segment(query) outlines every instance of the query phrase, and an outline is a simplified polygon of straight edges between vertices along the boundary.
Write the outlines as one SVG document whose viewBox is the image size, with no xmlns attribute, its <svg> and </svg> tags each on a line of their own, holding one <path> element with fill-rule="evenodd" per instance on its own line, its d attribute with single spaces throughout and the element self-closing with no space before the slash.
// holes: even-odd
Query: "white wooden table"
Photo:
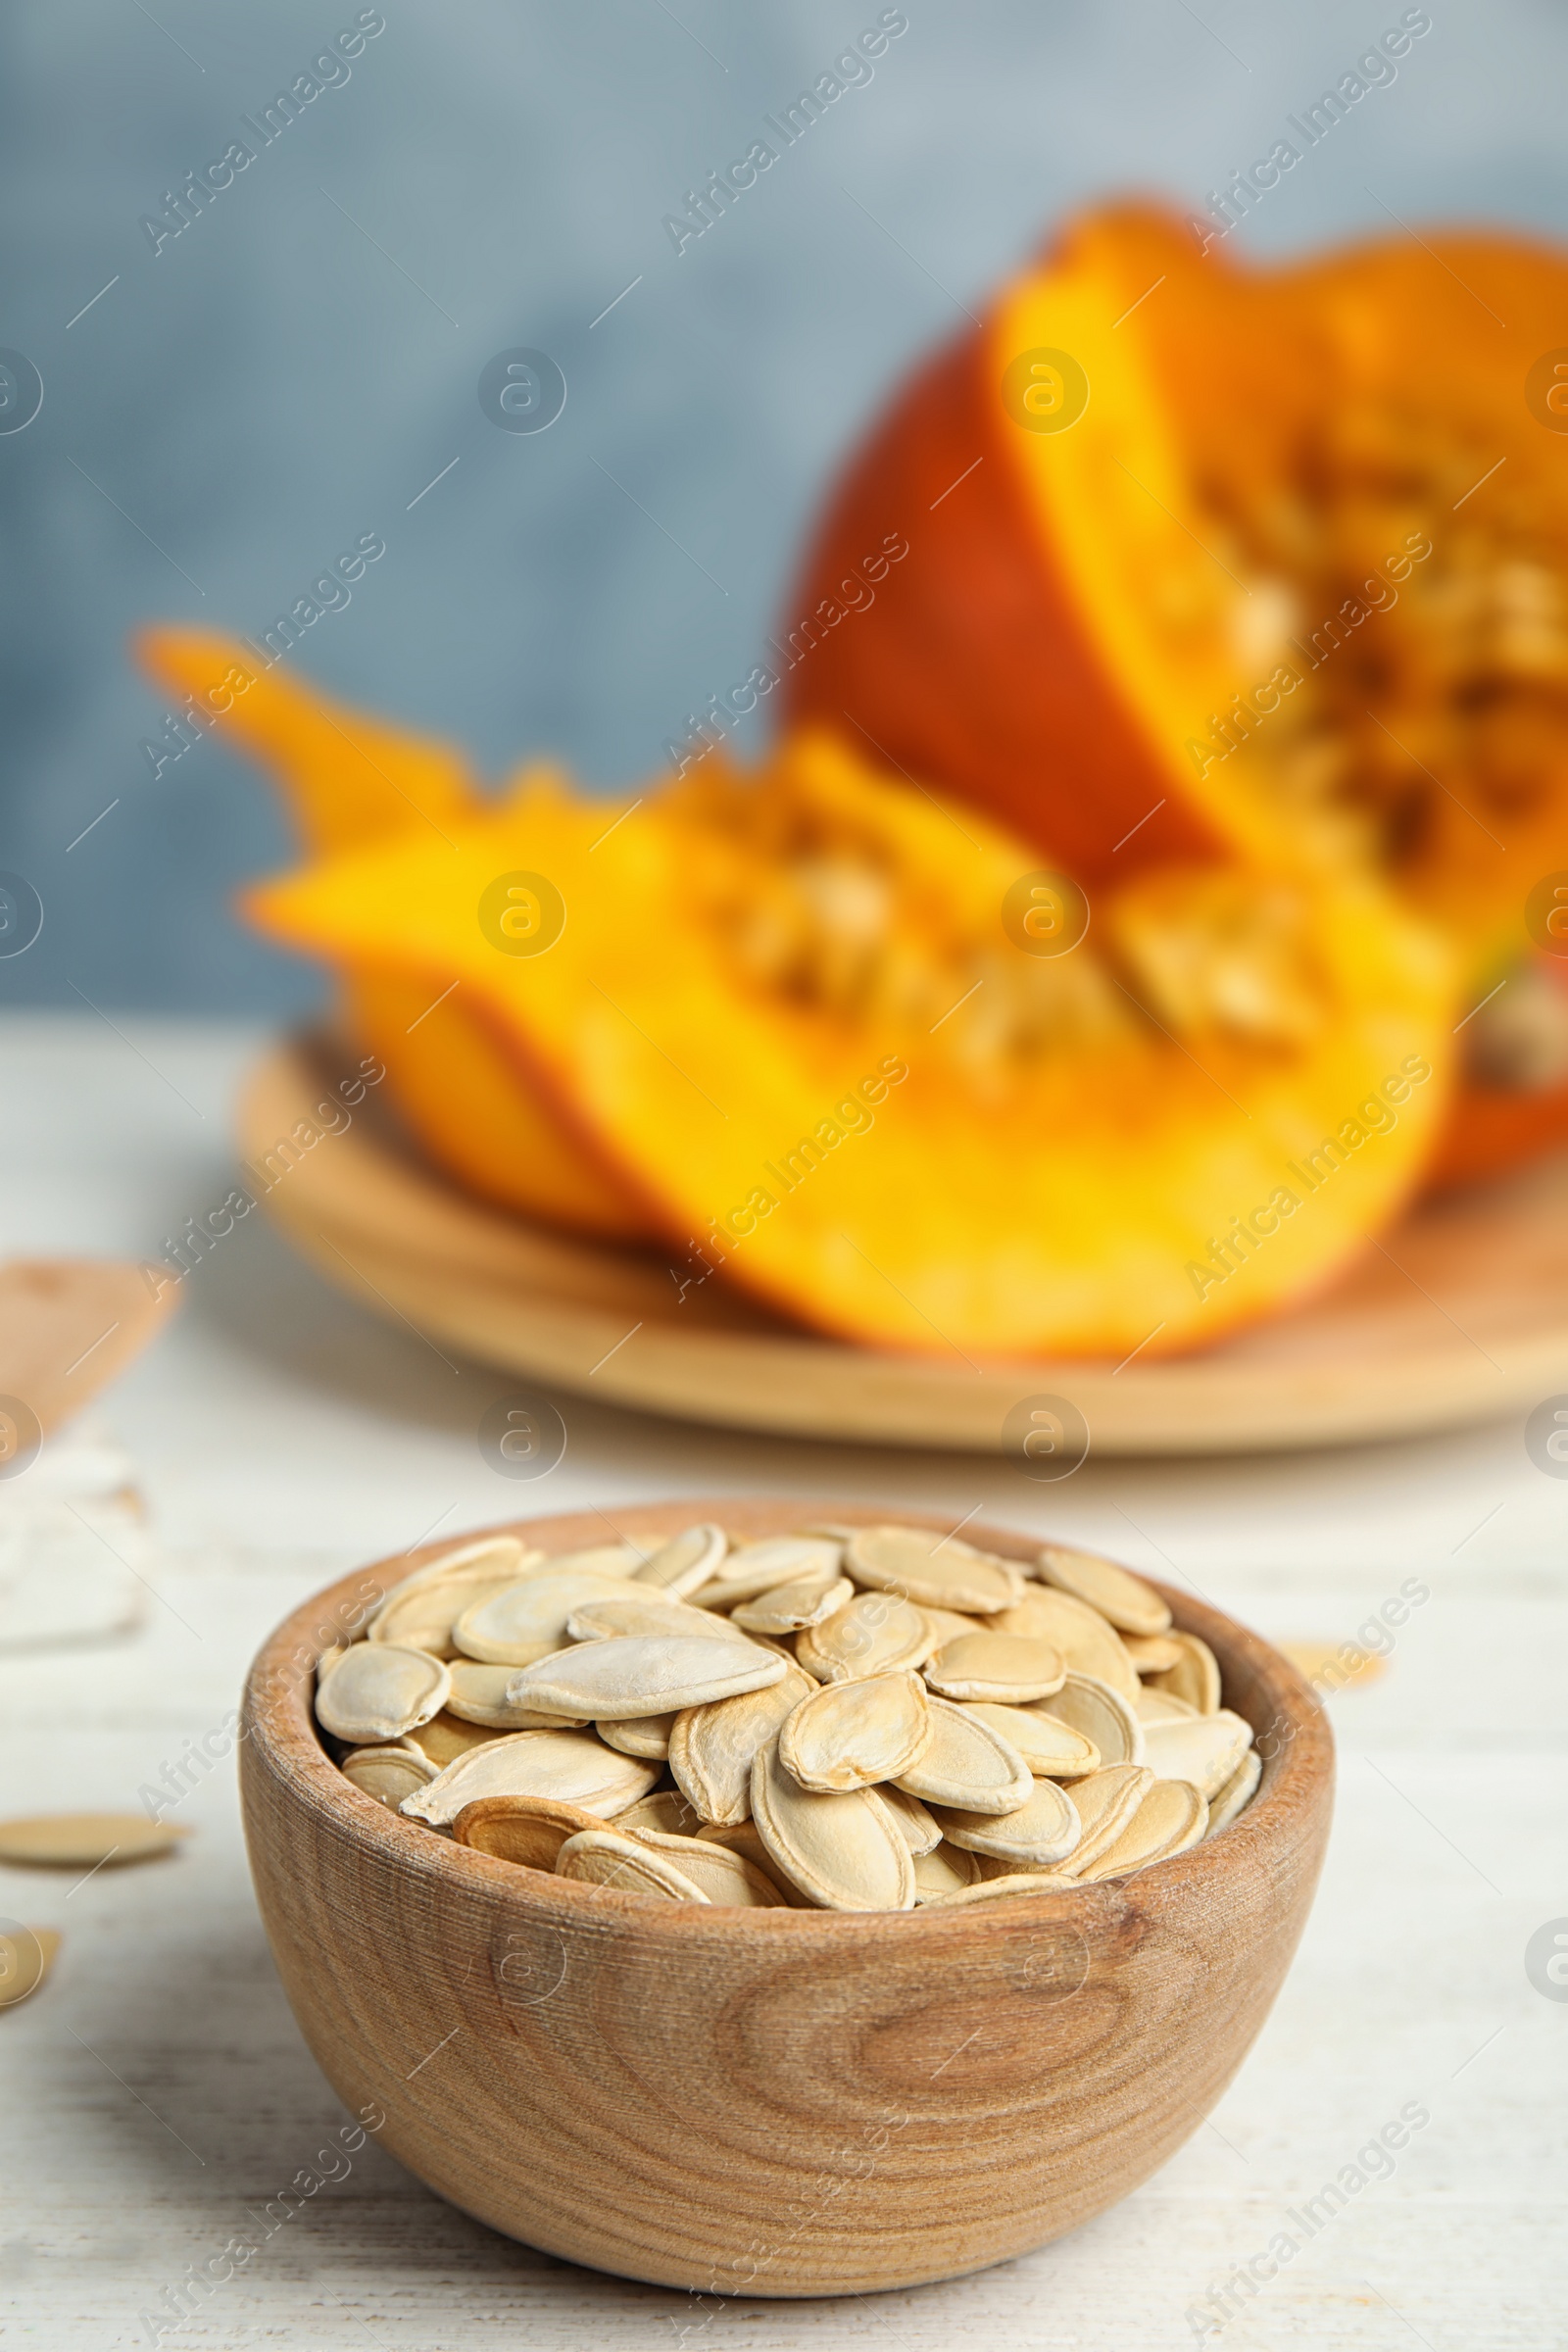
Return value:
<svg viewBox="0 0 1568 2352">
<path fill-rule="evenodd" d="M 1568 2341 L 1563 2170 L 1568 2010 L 1526 1979 L 1531 1934 L 1567 1910 L 1568 1485 L 1534 1468 L 1516 1425 L 1372 1451 L 1227 1463 L 1096 1464 L 1058 1487 L 1034 1485 L 1001 1461 L 833 1450 L 662 1425 L 564 1399 L 571 1439 L 564 1465 L 537 1489 L 502 1481 L 479 1455 L 474 1425 L 503 1383 L 329 1295 L 253 1216 L 191 1277 L 182 1315 L 98 1409 L 132 1456 L 152 1514 L 142 1625 L 127 1637 L 0 1659 L 5 1812 L 135 1804 L 138 1788 L 229 1713 L 255 1643 L 292 1603 L 358 1561 L 502 1515 L 691 1492 L 793 1491 L 914 1501 L 1081 1539 L 1200 1589 L 1274 1637 L 1344 1641 L 1410 1575 L 1431 1588 L 1398 1634 L 1386 1675 L 1332 1701 L 1343 1766 L 1338 1823 L 1316 1913 L 1274 2017 L 1213 2118 L 1137 2195 L 1074 2237 L 975 2278 L 884 2298 L 694 2311 L 684 2295 L 580 2271 L 501 2238 L 437 2201 L 373 2144 L 164 2343 L 338 2352 L 631 2346 L 1070 2346 L 1114 2352 L 1199 2341 L 1193 2307 L 1269 2242 L 1409 2102 L 1431 2116 L 1398 2156 L 1205 2340 L 1238 2352 L 1286 2347 L 1541 2352 Z M 294 2178 L 345 2118 L 301 2042 L 272 1972 L 247 1880 L 230 1757 L 178 1809 L 197 1832 L 173 1860 L 88 1881 L 0 1869 L 0 1913 L 65 1931 L 50 1984 L 0 2022 L 7 2086 L 0 2335 L 64 2351 L 154 2341 L 142 2315 Z M 0 1030 L 5 1250 L 146 1253 L 227 1192 L 227 1103 L 254 1038 L 237 1031 L 81 1017 L 13 1019 Z"/>
</svg>

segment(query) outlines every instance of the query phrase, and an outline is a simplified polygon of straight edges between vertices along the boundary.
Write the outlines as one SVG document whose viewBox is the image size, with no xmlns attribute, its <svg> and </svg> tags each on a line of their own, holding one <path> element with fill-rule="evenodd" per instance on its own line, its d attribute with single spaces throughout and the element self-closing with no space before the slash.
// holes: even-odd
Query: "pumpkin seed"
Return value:
<svg viewBox="0 0 1568 2352">
<path fill-rule="evenodd" d="M 623 1538 L 613 1544 L 591 1546 L 544 1558 L 536 1569 L 526 1572 L 552 1575 L 580 1574 L 604 1577 L 613 1582 L 638 1580 L 658 1543 L 651 1546 Z"/>
<path fill-rule="evenodd" d="M 817 1907 L 779 1871 L 761 1840 L 749 1815 L 744 1822 L 729 1825 L 706 1824 L 697 1832 L 698 1842 L 710 1843 L 740 1856 L 752 1864 L 772 1884 L 785 1906 L 811 1910 Z"/>
<path fill-rule="evenodd" d="M 509 1686 L 509 1700 L 598 1720 L 616 1720 L 681 1710 L 771 1686 L 787 1676 L 787 1663 L 775 1654 L 732 1638 L 676 1637 L 611 1637 L 579 1644 L 520 1669 Z"/>
<path fill-rule="evenodd" d="M 698 1605 L 723 1611 L 784 1583 L 810 1576 L 836 1577 L 840 1572 L 843 1548 L 838 1541 L 822 1537 L 789 1536 L 764 1539 L 736 1547 L 721 1564 L 720 1574 L 691 1595 Z"/>
<path fill-rule="evenodd" d="M 1179 1643 L 1166 1633 L 1150 1636 L 1122 1633 L 1123 1645 L 1138 1674 L 1142 1677 L 1164 1671 L 1178 1664 L 1184 1654 Z"/>
<path fill-rule="evenodd" d="M 1036 1777 L 1062 1779 L 1079 1777 L 1099 1769 L 1102 1758 L 1093 1740 L 1044 1709 L 970 1701 L 964 1703 L 1004 1735 L 1017 1750 Z"/>
<path fill-rule="evenodd" d="M 976 1550 L 956 1538 L 942 1538 L 928 1531 L 897 1527 L 859 1529 L 844 1550 L 845 1571 L 858 1586 L 896 1593 L 915 1603 L 986 1616 L 1016 1604 L 1023 1597 L 1026 1582 L 1014 1564 Z"/>
<path fill-rule="evenodd" d="M 978 1883 L 981 1869 L 975 1855 L 943 1839 L 929 1851 L 914 1856 L 915 1904 L 917 1908 L 941 1901 L 945 1897 Z"/>
<path fill-rule="evenodd" d="M 932 1729 L 928 1695 L 917 1674 L 907 1670 L 821 1686 L 794 1708 L 778 1732 L 779 1760 L 803 1788 L 822 1791 L 844 1791 L 893 1780 L 919 1761 L 930 1741 Z"/>
<path fill-rule="evenodd" d="M 450 1674 L 444 1663 L 422 1651 L 367 1642 L 355 1644 L 344 1653 L 316 1693 L 315 1710 L 319 1723 L 336 1738 L 359 1743 L 388 1744 L 426 1723 L 443 1708 L 450 1690 Z"/>
<path fill-rule="evenodd" d="M 505 1691 L 515 1669 L 508 1665 L 484 1664 L 459 1657 L 449 1662 L 451 1685 L 445 1712 L 452 1717 L 496 1731 L 553 1728 L 576 1728 L 585 1719 L 544 1714 L 532 1709 L 509 1707 Z"/>
<path fill-rule="evenodd" d="M 853 1600 L 855 1588 L 847 1578 L 822 1576 L 793 1579 L 734 1607 L 731 1622 L 749 1631 L 780 1636 L 817 1625 Z"/>
<path fill-rule="evenodd" d="M 1039 1551 L 1035 1573 L 1043 1582 L 1076 1597 L 1094 1609 L 1119 1632 L 1151 1638 L 1164 1633 L 1171 1624 L 1171 1610 L 1158 1593 L 1141 1578 L 1098 1554 L 1068 1546 L 1046 1544 Z"/>
<path fill-rule="evenodd" d="M 1081 1884 L 1125 1876 L 1181 1851 L 1202 1839 L 1209 1810 L 1200 1789 L 1183 1781 L 1156 1779 L 1145 1795 L 1127 1826 L 1100 1857 L 1077 1873 Z"/>
<path fill-rule="evenodd" d="M 925 1679 L 933 1690 L 951 1699 L 1015 1704 L 1046 1698 L 1062 1688 L 1067 1668 L 1060 1652 L 1046 1642 L 1022 1636 L 973 1630 L 945 1644 L 923 1667 Z"/>
<path fill-rule="evenodd" d="M 128 1864 L 166 1854 L 192 1833 L 188 1827 L 153 1821 L 143 1814 L 81 1812 L 18 1818 L 0 1822 L 0 1864 L 77 1870 Z"/>
<path fill-rule="evenodd" d="M 1102 1856 L 1130 1823 L 1155 1778 L 1146 1765 L 1116 1764 L 1077 1782 L 1072 1792 L 1082 1829 L 1079 1843 L 1060 1865 L 1062 1876 L 1074 1879 Z"/>
<path fill-rule="evenodd" d="M 421 1578 L 383 1604 L 368 1627 L 368 1640 L 421 1650 L 444 1659 L 458 1654 L 452 1633 L 458 1616 L 517 1581 L 517 1567 L 500 1568 L 493 1552 L 470 1568 L 450 1571 L 437 1577 Z"/>
<path fill-rule="evenodd" d="M 61 1944 L 60 1933 L 49 1928 L 21 1928 L 17 1932 L 0 1933 L 0 2006 L 16 2005 L 37 1989 L 47 1979 Z"/>
<path fill-rule="evenodd" d="M 1067 1669 L 1104 1682 L 1132 1701 L 1142 1686 L 1118 1634 L 1097 1611 L 1067 1592 L 1036 1586 L 1019 1604 L 1000 1614 L 994 1623 L 994 1630 L 1045 1641 L 1060 1651 Z"/>
<path fill-rule="evenodd" d="M 331 1645 L 320 1653 L 317 1661 L 315 1673 L 315 1687 L 318 1690 L 329 1672 L 347 1653 L 346 1645 Z"/>
<path fill-rule="evenodd" d="M 712 1523 L 701 1523 L 681 1532 L 658 1547 L 637 1572 L 637 1581 L 665 1591 L 675 1597 L 683 1598 L 714 1578 L 729 1546 L 723 1530 Z"/>
<path fill-rule="evenodd" d="M 1033 1792 L 1033 1777 L 1021 1754 L 1004 1736 L 978 1713 L 935 1696 L 928 1700 L 932 1737 L 923 1754 L 912 1767 L 895 1777 L 899 1788 L 928 1803 L 952 1806 L 969 1812 L 1000 1815 L 1016 1810 Z"/>
<path fill-rule="evenodd" d="M 936 1899 L 934 1907 L 957 1907 L 1020 1896 L 1038 1896 L 1075 1891 L 1075 1881 L 1047 1871 L 1011 1874 L 983 1880 L 968 1887 Z"/>
<path fill-rule="evenodd" d="M 472 1749 L 489 1743 L 503 1736 L 491 1728 L 478 1726 L 443 1711 L 424 1725 L 416 1727 L 406 1735 L 404 1744 L 413 1745 L 439 1770 Z"/>
<path fill-rule="evenodd" d="M 1033 1783 L 1030 1795 L 1020 1807 L 1005 1815 L 976 1815 L 938 1805 L 934 1813 L 948 1842 L 966 1850 L 985 1854 L 1026 1867 L 1050 1866 L 1064 1860 L 1081 1842 L 1080 1817 L 1071 1798 L 1054 1782 L 1043 1780 Z"/>
<path fill-rule="evenodd" d="M 787 1666 L 781 1680 L 764 1689 L 682 1712 L 672 1730 L 668 1758 L 671 1774 L 688 1802 L 707 1823 L 733 1826 L 750 1818 L 752 1763 L 758 1751 L 774 1738 L 787 1717 L 817 1687 L 796 1666 Z"/>
<path fill-rule="evenodd" d="M 663 1834 L 696 1837 L 703 1826 L 702 1817 L 677 1788 L 657 1788 L 616 1816 L 616 1825 L 624 1835 L 645 1827 Z"/>
<path fill-rule="evenodd" d="M 497 1579 L 515 1578 L 547 1558 L 541 1550 L 525 1547 L 517 1538 L 499 1536 L 466 1540 L 400 1579 L 383 1593 L 375 1615 L 379 1616 L 413 1591 L 453 1574 L 463 1575 L 471 1568 Z M 363 1632 L 366 1638 L 376 1619 L 372 1615 Z"/>
<path fill-rule="evenodd" d="M 721 1906 L 779 1907 L 785 1901 L 769 1872 L 731 1848 L 695 1838 L 641 1829 L 628 1832 L 666 1859 L 705 1893 L 710 1903 Z"/>
<path fill-rule="evenodd" d="M 951 1641 L 975 1633 L 978 1629 L 974 1616 L 950 1608 L 921 1604 L 922 1611 L 936 1635 L 938 1649 Z"/>
<path fill-rule="evenodd" d="M 702 1888 L 669 1860 L 635 1838 L 623 1836 L 611 1828 L 578 1833 L 563 1843 L 555 1866 L 559 1876 L 617 1889 L 678 1902 L 708 1904 L 710 1898 Z"/>
<path fill-rule="evenodd" d="M 540 1871 L 554 1872 L 562 1844 L 582 1831 L 606 1829 L 610 1826 L 602 1817 L 572 1802 L 532 1797 L 494 1796 L 471 1800 L 454 1818 L 452 1826 L 454 1840 L 496 1858 Z"/>
<path fill-rule="evenodd" d="M 610 1820 L 650 1789 L 659 1777 L 658 1765 L 616 1754 L 588 1731 L 530 1731 L 497 1738 L 455 1758 L 429 1786 L 402 1802 L 403 1815 L 438 1828 L 450 1824 L 465 1805 L 480 1797 L 508 1795 L 564 1799 Z"/>
<path fill-rule="evenodd" d="M 1220 1709 L 1217 1713 L 1145 1727 L 1145 1761 L 1163 1779 L 1191 1782 L 1207 1798 L 1218 1793 L 1238 1767 L 1252 1739 L 1250 1725 L 1230 1710 Z"/>
<path fill-rule="evenodd" d="M 1234 1772 L 1210 1801 L 1206 1834 L 1211 1838 L 1231 1824 L 1254 1794 L 1261 1777 L 1262 1760 L 1255 1748 L 1249 1748 Z"/>
<path fill-rule="evenodd" d="M 625 1754 L 663 1761 L 667 1758 L 670 1737 L 676 1717 L 674 1710 L 652 1716 L 601 1721 L 595 1727 L 600 1738 L 612 1748 Z"/>
<path fill-rule="evenodd" d="M 933 1851 L 941 1839 L 941 1832 L 930 1812 L 918 1799 L 890 1781 L 877 1788 L 879 1796 L 894 1818 L 911 1852 L 916 1858 Z"/>
<path fill-rule="evenodd" d="M 364 1746 L 354 1749 L 341 1766 L 344 1776 L 365 1794 L 395 1812 L 403 1800 L 435 1778 L 439 1767 L 416 1747 L 406 1745 L 378 1747 Z"/>
<path fill-rule="evenodd" d="M 1146 1729 L 1151 1725 L 1184 1719 L 1192 1720 L 1197 1718 L 1199 1711 L 1173 1693 L 1146 1687 L 1134 1703 L 1134 1711 Z"/>
<path fill-rule="evenodd" d="M 484 1662 L 523 1666 L 561 1650 L 566 1642 L 568 1620 L 578 1606 L 593 1599 L 627 1595 L 630 1579 L 588 1570 L 560 1571 L 552 1564 L 551 1570 L 517 1581 L 484 1597 L 459 1616 L 453 1628 L 453 1640 L 462 1653 Z"/>
<path fill-rule="evenodd" d="M 1096 1744 L 1103 1765 L 1143 1762 L 1145 1730 L 1134 1707 L 1122 1693 L 1092 1676 L 1069 1670 L 1061 1690 L 1035 1711 L 1077 1732 Z"/>
<path fill-rule="evenodd" d="M 587 1601 L 573 1609 L 565 1625 L 570 1640 L 579 1642 L 621 1636 L 660 1638 L 678 1633 L 705 1639 L 721 1638 L 732 1630 L 729 1618 L 705 1610 L 700 1610 L 671 1595 L 666 1597 L 655 1587 L 645 1595 L 630 1586 L 624 1597 L 603 1598 Z"/>
<path fill-rule="evenodd" d="M 821 1683 L 862 1678 L 921 1664 L 935 1649 L 938 1638 L 922 1610 L 906 1600 L 881 1592 L 863 1592 L 818 1624 L 803 1630 L 796 1638 L 796 1657 L 803 1668 Z"/>
<path fill-rule="evenodd" d="M 1217 1661 L 1208 1645 L 1197 1636 L 1174 1630 L 1169 1638 L 1182 1648 L 1181 1663 L 1152 1677 L 1151 1687 L 1181 1698 L 1202 1715 L 1212 1715 L 1221 1704 L 1221 1679 Z"/>
<path fill-rule="evenodd" d="M 914 1906 L 913 1857 L 895 1820 L 871 1788 L 826 1793 L 803 1788 L 780 1761 L 776 1737 L 757 1752 L 752 1767 L 751 1797 L 753 1819 L 772 1866 L 820 1908 L 855 1911 L 906 1910 Z"/>
</svg>

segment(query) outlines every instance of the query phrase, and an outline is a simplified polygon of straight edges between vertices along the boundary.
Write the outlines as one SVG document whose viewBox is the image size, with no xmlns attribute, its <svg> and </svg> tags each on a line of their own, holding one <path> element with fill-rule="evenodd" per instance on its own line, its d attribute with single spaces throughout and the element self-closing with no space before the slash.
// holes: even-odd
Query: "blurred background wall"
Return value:
<svg viewBox="0 0 1568 2352">
<path fill-rule="evenodd" d="M 212 739 L 152 771 L 166 702 L 138 679 L 125 646 L 136 623 L 168 617 L 257 636 L 364 538 L 385 550 L 287 656 L 296 673 L 464 744 L 496 780 L 527 751 L 553 749 L 608 793 L 647 774 L 709 696 L 743 679 L 779 613 L 809 510 L 841 456 L 910 357 L 952 333 L 1064 209 L 1129 188 L 1197 208 L 1407 15 L 1399 0 L 1327 0 L 1308 10 L 1242 0 L 1117 0 L 1086 10 L 1048 0 L 457 0 L 361 10 L 350 0 L 12 0 L 0 24 L 0 343 L 42 376 L 43 408 L 23 431 L 0 431 L 0 867 L 23 874 L 45 903 L 43 936 L 0 968 L 0 1003 L 291 1014 L 312 1002 L 311 975 L 248 938 L 227 910 L 234 885 L 288 856 L 269 791 Z M 1431 3 L 1431 29 L 1255 209 L 1230 249 L 1264 256 L 1342 236 L 1477 217 L 1560 234 L 1568 223 L 1568 21 L 1557 5 Z M 517 346 L 547 352 L 566 379 L 566 407 L 547 432 L 498 430 L 477 397 L 485 363 Z M 789 147 L 765 128 L 863 32 L 894 25 L 884 49 Z M 665 226 L 707 177 L 765 137 L 783 152 L 699 237 Z M 255 157 L 199 210 L 168 201 L 239 141 Z"/>
</svg>

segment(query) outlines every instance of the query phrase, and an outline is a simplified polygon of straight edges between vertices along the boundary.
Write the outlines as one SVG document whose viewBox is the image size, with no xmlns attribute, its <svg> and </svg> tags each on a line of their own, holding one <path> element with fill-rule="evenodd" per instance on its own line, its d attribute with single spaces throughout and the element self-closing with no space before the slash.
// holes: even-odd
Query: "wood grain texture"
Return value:
<svg viewBox="0 0 1568 2352">
<path fill-rule="evenodd" d="M 1224 1668 L 1226 1701 L 1252 1722 L 1268 1753 L 1259 1796 L 1230 1833 L 1129 1881 L 944 1916 L 685 1909 L 524 1871 L 418 1832 L 352 1789 L 322 1752 L 310 1719 L 311 1665 L 339 1612 L 367 1591 L 364 1573 L 329 1589 L 283 1623 L 259 1653 L 246 1690 L 241 1788 L 257 1893 L 285 1989 L 317 2060 L 351 2108 L 374 2099 L 388 2114 L 382 2142 L 438 2193 L 510 2235 L 590 2266 L 709 2295 L 805 2296 L 907 2285 L 985 2267 L 1076 2228 L 1144 2180 L 1197 2127 L 1238 2067 L 1272 2003 L 1303 1926 L 1327 1839 L 1333 1775 L 1331 1739 L 1316 1701 L 1286 1659 L 1219 1613 L 1166 1589 L 1177 1622 L 1209 1641 Z M 742 1536 L 780 1532 L 817 1518 L 870 1525 L 886 1511 L 801 1500 L 662 1503 L 629 1510 L 626 1524 L 667 1531 L 712 1516 Z M 513 1523 L 555 1551 L 596 1540 L 597 1513 Z M 368 1573 L 379 1585 L 443 1547 L 432 1545 Z M 998 1550 L 1025 1558 L 1034 1542 L 987 1533 Z"/>
<path fill-rule="evenodd" d="M 371 1098 L 349 1130 L 323 1138 L 263 1195 L 267 1205 L 322 1274 L 363 1300 L 480 1359 L 549 1383 L 697 1422 L 828 1439 L 1000 1452 L 1007 1411 L 1031 1395 L 1066 1396 L 1086 1418 L 1097 1453 L 1204 1453 L 1309 1446 L 1401 1436 L 1505 1416 L 1568 1385 L 1568 1156 L 1542 1162 L 1512 1178 L 1426 1202 L 1334 1285 L 1296 1311 L 1200 1355 L 1126 1363 L 1049 1360 L 974 1365 L 967 1356 L 878 1353 L 799 1331 L 711 1281 L 678 1298 L 667 1255 L 584 1242 L 538 1227 L 464 1194 L 414 1155 Z M 253 1070 L 239 1108 L 241 1152 L 258 1163 L 309 1109 L 343 1059 L 301 1042 L 278 1047 Z"/>
<path fill-rule="evenodd" d="M 69 1420 L 139 1353 L 172 1309 L 179 1294 L 172 1280 L 163 1283 L 157 1298 L 138 1264 L 121 1259 L 15 1258 L 0 1266 L 0 1397 L 18 1398 L 32 1411 L 46 1435 Z"/>
</svg>

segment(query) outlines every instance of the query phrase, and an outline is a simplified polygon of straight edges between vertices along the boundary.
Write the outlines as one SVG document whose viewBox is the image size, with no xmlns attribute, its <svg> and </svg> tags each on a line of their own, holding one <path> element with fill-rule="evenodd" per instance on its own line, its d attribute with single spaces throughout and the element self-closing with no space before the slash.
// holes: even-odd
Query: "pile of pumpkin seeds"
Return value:
<svg viewBox="0 0 1568 2352">
<path fill-rule="evenodd" d="M 879 1910 L 963 1905 L 1127 1876 L 1224 1830 L 1253 1795 L 1261 1769 L 1249 1723 L 1221 1705 L 1219 1666 L 1201 1639 L 1174 1629 L 1165 1601 L 1132 1572 L 1090 1552 L 1049 1544 L 1026 1565 L 919 1528 L 827 1526 L 749 1542 L 708 1524 L 549 1557 L 511 1537 L 478 1539 L 443 1554 L 390 1591 L 359 1640 L 320 1658 L 315 1711 L 348 1781 L 412 1823 L 512 1863 L 677 1902 Z"/>
</svg>

